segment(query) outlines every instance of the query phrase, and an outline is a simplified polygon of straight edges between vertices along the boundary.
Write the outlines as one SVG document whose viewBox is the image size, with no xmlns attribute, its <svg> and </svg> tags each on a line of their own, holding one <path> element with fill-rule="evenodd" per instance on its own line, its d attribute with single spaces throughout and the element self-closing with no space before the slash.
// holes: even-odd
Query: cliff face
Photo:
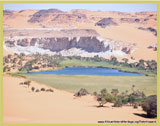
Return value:
<svg viewBox="0 0 160 126">
<path fill-rule="evenodd" d="M 9 40 L 5 41 L 6 46 L 10 47 L 14 47 L 16 45 L 24 47 L 31 46 L 38 46 L 39 48 L 48 49 L 51 51 L 56 52 L 73 48 L 79 48 L 88 52 L 98 52 L 107 51 L 108 49 L 108 47 L 106 48 L 103 42 L 102 42 L 95 37 L 74 37 L 72 38 L 62 37 L 60 38 L 26 38 L 14 40 Z"/>
<path fill-rule="evenodd" d="M 27 38 L 23 38 L 9 39 L 4 42 L 5 45 L 10 48 L 18 46 L 21 47 L 37 47 L 44 50 L 49 50 L 52 52 L 59 52 L 64 50 L 68 50 L 72 48 L 75 48 L 83 50 L 90 53 L 94 52 L 96 53 L 110 51 L 118 50 L 124 53 L 129 54 L 133 50 L 133 46 L 120 43 L 119 44 L 111 43 L 107 40 L 94 36 L 93 37 L 89 36 L 87 37 L 50 37 L 46 37 L 42 38 L 38 37 L 31 38 L 33 37 Z"/>
</svg>

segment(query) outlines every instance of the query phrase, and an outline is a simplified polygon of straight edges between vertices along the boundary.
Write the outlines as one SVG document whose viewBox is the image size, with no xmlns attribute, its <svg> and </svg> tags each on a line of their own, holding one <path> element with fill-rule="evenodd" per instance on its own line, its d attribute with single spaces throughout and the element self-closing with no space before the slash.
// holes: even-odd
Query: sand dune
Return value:
<svg viewBox="0 0 160 126">
<path fill-rule="evenodd" d="M 141 59 L 148 60 L 156 60 L 157 62 L 157 51 L 154 51 L 151 49 L 146 48 L 151 45 L 153 45 L 152 46 L 157 44 L 157 37 L 152 33 L 148 31 L 144 31 L 137 29 L 142 25 L 133 24 L 123 23 L 117 26 L 111 26 L 104 28 L 97 27 L 92 24 L 82 24 L 77 26 L 80 28 L 91 28 L 96 30 L 101 36 L 105 38 L 109 38 L 116 41 L 120 41 L 129 43 L 133 43 L 137 46 L 134 52 L 130 54 L 128 54 L 127 58 L 134 57 L 136 61 L 137 60 Z"/>
<path fill-rule="evenodd" d="M 101 120 L 103 121 L 107 120 L 111 121 L 116 120 L 137 121 L 141 120 L 146 121 L 154 121 L 157 119 L 150 119 L 135 115 L 136 114 L 145 114 L 140 107 L 137 109 L 133 109 L 132 107 L 126 106 L 119 108 L 114 108 L 111 103 L 107 103 L 105 107 L 101 108 L 96 107 L 98 104 L 94 97 L 90 95 L 79 98 L 75 98 L 72 93 L 60 90 L 54 89 L 54 93 L 50 92 L 40 92 L 36 93 L 31 91 L 31 87 L 33 86 L 37 88 L 50 88 L 45 85 L 37 83 L 32 81 L 31 86 L 30 88 L 20 85 L 19 84 L 20 82 L 24 82 L 26 80 L 22 78 L 12 77 L 8 75 L 4 75 L 3 92 L 4 90 L 3 97 L 3 104 L 4 108 L 3 112 L 4 115 L 3 120 L 4 118 L 4 123 L 14 123 L 18 124 L 23 123 L 23 124 L 32 123 L 63 123 L 96 123 Z"/>
</svg>

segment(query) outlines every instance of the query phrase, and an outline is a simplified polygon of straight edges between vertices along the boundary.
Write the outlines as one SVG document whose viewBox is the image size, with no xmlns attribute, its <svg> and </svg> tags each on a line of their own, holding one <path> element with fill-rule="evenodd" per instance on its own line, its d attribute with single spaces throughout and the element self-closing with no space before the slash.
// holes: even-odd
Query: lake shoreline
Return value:
<svg viewBox="0 0 160 126">
<path fill-rule="evenodd" d="M 64 75 L 89 75 L 104 76 L 147 76 L 147 75 L 135 72 L 130 72 L 124 71 L 114 68 L 98 67 L 85 67 L 79 66 L 81 67 L 77 66 L 79 67 L 75 66 L 77 67 L 73 66 L 75 67 L 68 67 L 57 69 L 44 71 L 40 71 L 24 73 L 25 74 L 49 74 Z M 69 70 L 67 71 L 65 73 L 65 70 Z M 101 71 L 101 72 L 99 71 L 100 69 Z"/>
</svg>

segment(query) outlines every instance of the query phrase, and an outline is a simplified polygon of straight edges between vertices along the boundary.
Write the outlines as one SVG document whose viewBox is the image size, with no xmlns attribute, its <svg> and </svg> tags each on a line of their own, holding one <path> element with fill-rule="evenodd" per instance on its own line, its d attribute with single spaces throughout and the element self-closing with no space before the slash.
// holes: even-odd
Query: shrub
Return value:
<svg viewBox="0 0 160 126">
<path fill-rule="evenodd" d="M 133 105 L 136 101 L 137 100 L 137 96 L 136 95 L 132 93 L 132 95 L 131 93 L 128 97 L 128 102 Z"/>
<path fill-rule="evenodd" d="M 9 63 L 9 59 L 5 57 L 4 56 L 4 60 L 3 58 L 4 63 Z"/>
<path fill-rule="evenodd" d="M 22 62 L 21 59 L 18 63 L 18 65 L 22 66 Z"/>
<path fill-rule="evenodd" d="M 115 102 L 113 106 L 116 107 L 121 107 L 123 104 L 121 99 L 119 97 Z"/>
<path fill-rule="evenodd" d="M 32 82 L 30 81 L 25 81 L 24 84 L 30 84 Z"/>
<path fill-rule="evenodd" d="M 138 108 L 138 106 L 139 105 L 135 104 L 133 106 L 134 109 Z"/>
<path fill-rule="evenodd" d="M 98 97 L 97 100 L 99 103 L 99 107 L 103 107 L 103 105 L 107 103 L 105 98 L 102 97 Z"/>
<path fill-rule="evenodd" d="M 38 90 L 37 88 L 35 92 L 40 92 L 39 88 Z"/>
<path fill-rule="evenodd" d="M 26 63 L 21 69 L 21 71 L 23 71 L 30 72 L 33 68 L 32 69 L 32 65 L 29 61 L 27 62 Z"/>
<path fill-rule="evenodd" d="M 110 60 L 113 64 L 114 65 L 116 65 L 118 62 L 116 57 L 112 56 L 111 55 Z"/>
<path fill-rule="evenodd" d="M 14 58 L 13 61 L 13 63 L 16 63 L 17 62 L 17 58 Z"/>
<path fill-rule="evenodd" d="M 9 68 L 10 67 L 6 66 L 3 68 L 3 72 L 5 72 L 9 70 Z"/>
<path fill-rule="evenodd" d="M 111 94 L 115 96 L 117 96 L 118 92 L 119 93 L 118 89 L 112 89 Z"/>
<path fill-rule="evenodd" d="M 128 63 L 128 59 L 126 58 L 121 59 L 123 60 L 126 65 Z"/>
<path fill-rule="evenodd" d="M 35 88 L 33 86 L 31 89 L 33 93 L 35 89 Z"/>
<path fill-rule="evenodd" d="M 54 92 L 53 89 L 47 89 L 46 92 Z"/>
<path fill-rule="evenodd" d="M 99 92 L 102 94 L 108 93 L 107 92 L 106 88 L 103 89 Z"/>
<path fill-rule="evenodd" d="M 136 90 L 138 91 L 135 91 L 132 93 L 128 95 L 128 102 L 132 105 L 136 104 L 137 106 L 142 104 L 142 103 L 146 97 L 144 93 L 142 91 Z"/>
<path fill-rule="evenodd" d="M 156 95 L 152 95 L 152 96 L 147 97 L 142 104 L 142 107 L 145 112 L 147 112 L 147 117 L 152 118 L 157 117 L 157 96 Z"/>
<path fill-rule="evenodd" d="M 99 94 L 97 100 L 99 103 L 99 107 L 104 107 L 102 106 L 108 102 L 114 102 L 116 98 L 116 97 L 108 93 L 106 89 L 102 89 L 101 92 L 101 94 Z"/>
<path fill-rule="evenodd" d="M 8 58 L 11 58 L 13 56 L 10 54 L 8 54 Z"/>
<path fill-rule="evenodd" d="M 9 66 L 8 71 L 11 71 L 11 68 Z"/>
<path fill-rule="evenodd" d="M 22 85 L 25 83 L 21 82 L 18 84 Z"/>
<path fill-rule="evenodd" d="M 83 96 L 89 94 L 87 90 L 83 88 L 81 88 L 78 92 L 73 95 L 77 97 Z"/>
<path fill-rule="evenodd" d="M 26 55 L 24 53 L 20 53 L 20 57 L 21 55 L 22 57 Z"/>
<path fill-rule="evenodd" d="M 24 85 L 28 85 L 29 88 L 31 81 L 26 81 L 25 80 Z"/>
<path fill-rule="evenodd" d="M 32 69 L 40 69 L 38 68 L 40 67 L 36 66 Z"/>
<path fill-rule="evenodd" d="M 98 95 L 96 91 L 92 93 L 94 94 L 92 95 L 97 96 Z"/>
<path fill-rule="evenodd" d="M 54 92 L 54 90 L 50 89 L 50 92 Z"/>
<path fill-rule="evenodd" d="M 127 104 L 128 102 L 128 97 L 122 97 L 122 102 L 123 104 Z"/>
<path fill-rule="evenodd" d="M 41 88 L 41 91 L 45 91 L 45 88 Z"/>
</svg>

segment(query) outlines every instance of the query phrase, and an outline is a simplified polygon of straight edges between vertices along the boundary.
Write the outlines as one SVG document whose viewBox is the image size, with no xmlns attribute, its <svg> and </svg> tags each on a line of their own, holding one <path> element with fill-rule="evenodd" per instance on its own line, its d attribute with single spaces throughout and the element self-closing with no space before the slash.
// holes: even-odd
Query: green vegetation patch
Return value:
<svg viewBox="0 0 160 126">
<path fill-rule="evenodd" d="M 140 90 L 144 92 L 147 96 L 150 95 L 156 94 L 156 77 L 146 76 L 97 76 L 79 75 L 46 75 L 42 74 L 44 75 L 22 75 L 24 76 L 28 79 L 30 80 L 37 81 L 37 82 L 49 85 L 55 88 L 64 90 L 69 91 L 74 93 L 81 89 L 82 88 L 86 88 L 89 93 L 98 92 L 102 89 L 105 88 L 110 92 L 113 89 L 117 89 L 121 92 L 125 92 L 127 90 L 131 90 L 132 85 L 135 85 L 135 90 Z"/>
</svg>

